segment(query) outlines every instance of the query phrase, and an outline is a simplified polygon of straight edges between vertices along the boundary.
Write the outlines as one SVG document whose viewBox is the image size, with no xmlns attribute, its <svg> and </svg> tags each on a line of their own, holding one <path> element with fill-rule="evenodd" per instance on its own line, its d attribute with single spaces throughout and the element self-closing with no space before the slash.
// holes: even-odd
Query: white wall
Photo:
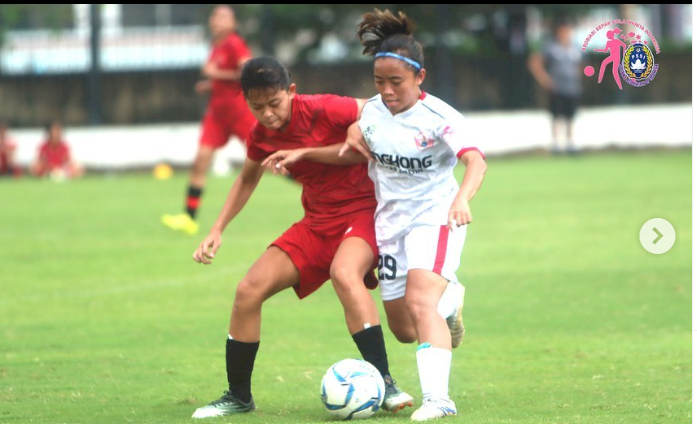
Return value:
<svg viewBox="0 0 697 424">
<path fill-rule="evenodd" d="M 190 123 L 177 125 L 166 125 L 88 128 L 65 128 L 64 134 L 71 147 L 75 159 L 91 168 L 118 169 L 149 166 L 162 162 L 178 165 L 190 165 L 195 153 L 199 135 L 199 123 Z M 576 120 L 576 140 L 579 148 L 675 146 L 692 146 L 692 104 L 681 105 L 616 107 L 581 109 Z M 550 119 L 549 114 L 543 111 L 530 111 L 471 113 L 465 115 L 470 125 L 469 137 L 489 156 L 539 148 L 548 148 L 551 144 Z M 26 166 L 33 160 L 38 146 L 44 137 L 42 129 L 10 131 L 11 136 L 18 145 L 17 160 L 19 164 Z M 244 157 L 244 149 L 239 141 L 231 141 L 218 155 L 239 163 Z"/>
<path fill-rule="evenodd" d="M 612 147 L 692 146 L 692 104 L 679 105 L 607 107 L 580 109 L 575 122 L 575 136 L 577 147 L 584 149 L 596 149 Z M 472 135 L 475 139 L 480 140 L 485 152 L 499 154 L 538 148 L 548 148 L 551 144 L 551 117 L 547 112 L 537 110 L 503 113 L 499 112 L 470 114 L 469 119 L 472 129 Z"/>
</svg>

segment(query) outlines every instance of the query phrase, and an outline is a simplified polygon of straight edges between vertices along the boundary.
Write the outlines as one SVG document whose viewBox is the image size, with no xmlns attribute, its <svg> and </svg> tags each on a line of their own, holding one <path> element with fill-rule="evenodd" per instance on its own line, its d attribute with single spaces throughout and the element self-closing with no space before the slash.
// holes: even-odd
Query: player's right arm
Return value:
<svg viewBox="0 0 697 424">
<path fill-rule="evenodd" d="M 196 93 L 201 94 L 208 92 L 212 89 L 212 82 L 210 79 L 206 79 L 197 82 L 194 87 Z"/>
<path fill-rule="evenodd" d="M 278 151 L 266 158 L 262 164 L 265 167 L 269 168 L 276 174 L 290 175 L 288 168 L 301 160 L 305 160 L 329 165 L 342 166 L 354 165 L 360 163 L 366 162 L 365 158 L 356 152 L 352 151 L 345 155 L 339 157 L 339 151 L 344 144 L 339 143 L 328 146 L 307 148 L 301 148 L 289 150 L 282 150 Z"/>
<path fill-rule="evenodd" d="M 210 264 L 221 244 L 222 234 L 228 224 L 244 207 L 254 191 L 263 174 L 264 170 L 260 162 L 246 158 L 240 174 L 236 179 L 229 193 L 220 215 L 211 229 L 208 235 L 201 243 L 194 253 L 193 258 L 197 263 Z"/>
<path fill-rule="evenodd" d="M 251 57 L 247 57 L 239 61 L 237 69 L 223 69 L 219 68 L 215 62 L 207 62 L 202 69 L 202 75 L 207 78 L 211 80 L 236 81 L 239 81 L 244 65 Z"/>
</svg>

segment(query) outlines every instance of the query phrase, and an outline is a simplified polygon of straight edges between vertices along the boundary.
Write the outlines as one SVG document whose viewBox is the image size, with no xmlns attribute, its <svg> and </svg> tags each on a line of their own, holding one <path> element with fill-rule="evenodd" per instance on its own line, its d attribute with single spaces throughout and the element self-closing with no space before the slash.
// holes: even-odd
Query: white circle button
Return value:
<svg viewBox="0 0 697 424">
<path fill-rule="evenodd" d="M 673 227 L 668 221 L 660 218 L 654 218 L 646 222 L 641 228 L 639 236 L 642 246 L 649 252 L 653 254 L 662 254 L 671 249 L 674 244 L 676 237 L 675 229 Z"/>
</svg>

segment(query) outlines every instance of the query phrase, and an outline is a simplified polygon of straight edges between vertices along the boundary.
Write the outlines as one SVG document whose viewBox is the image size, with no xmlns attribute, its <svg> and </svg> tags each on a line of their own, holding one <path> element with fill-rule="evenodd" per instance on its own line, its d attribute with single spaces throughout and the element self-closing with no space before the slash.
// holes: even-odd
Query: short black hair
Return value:
<svg viewBox="0 0 697 424">
<path fill-rule="evenodd" d="M 288 90 L 290 85 L 290 75 L 286 68 L 276 59 L 269 57 L 258 57 L 250 60 L 245 64 L 240 78 L 242 90 L 245 97 L 248 97 L 250 91 L 255 90 L 269 91 Z"/>
</svg>

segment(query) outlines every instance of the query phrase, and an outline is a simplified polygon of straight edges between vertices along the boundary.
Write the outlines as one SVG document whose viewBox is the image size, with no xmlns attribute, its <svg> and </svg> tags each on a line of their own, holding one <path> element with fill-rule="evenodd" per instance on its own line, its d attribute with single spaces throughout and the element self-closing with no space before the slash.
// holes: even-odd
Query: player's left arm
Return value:
<svg viewBox="0 0 697 424">
<path fill-rule="evenodd" d="M 472 214 L 470 209 L 469 202 L 475 195 L 481 186 L 487 169 L 486 161 L 480 151 L 475 149 L 465 151 L 460 157 L 460 161 L 466 166 L 466 171 L 460 188 L 451 206 L 448 216 L 448 226 L 452 230 L 454 226 L 459 226 L 467 224 L 472 221 Z"/>
</svg>

